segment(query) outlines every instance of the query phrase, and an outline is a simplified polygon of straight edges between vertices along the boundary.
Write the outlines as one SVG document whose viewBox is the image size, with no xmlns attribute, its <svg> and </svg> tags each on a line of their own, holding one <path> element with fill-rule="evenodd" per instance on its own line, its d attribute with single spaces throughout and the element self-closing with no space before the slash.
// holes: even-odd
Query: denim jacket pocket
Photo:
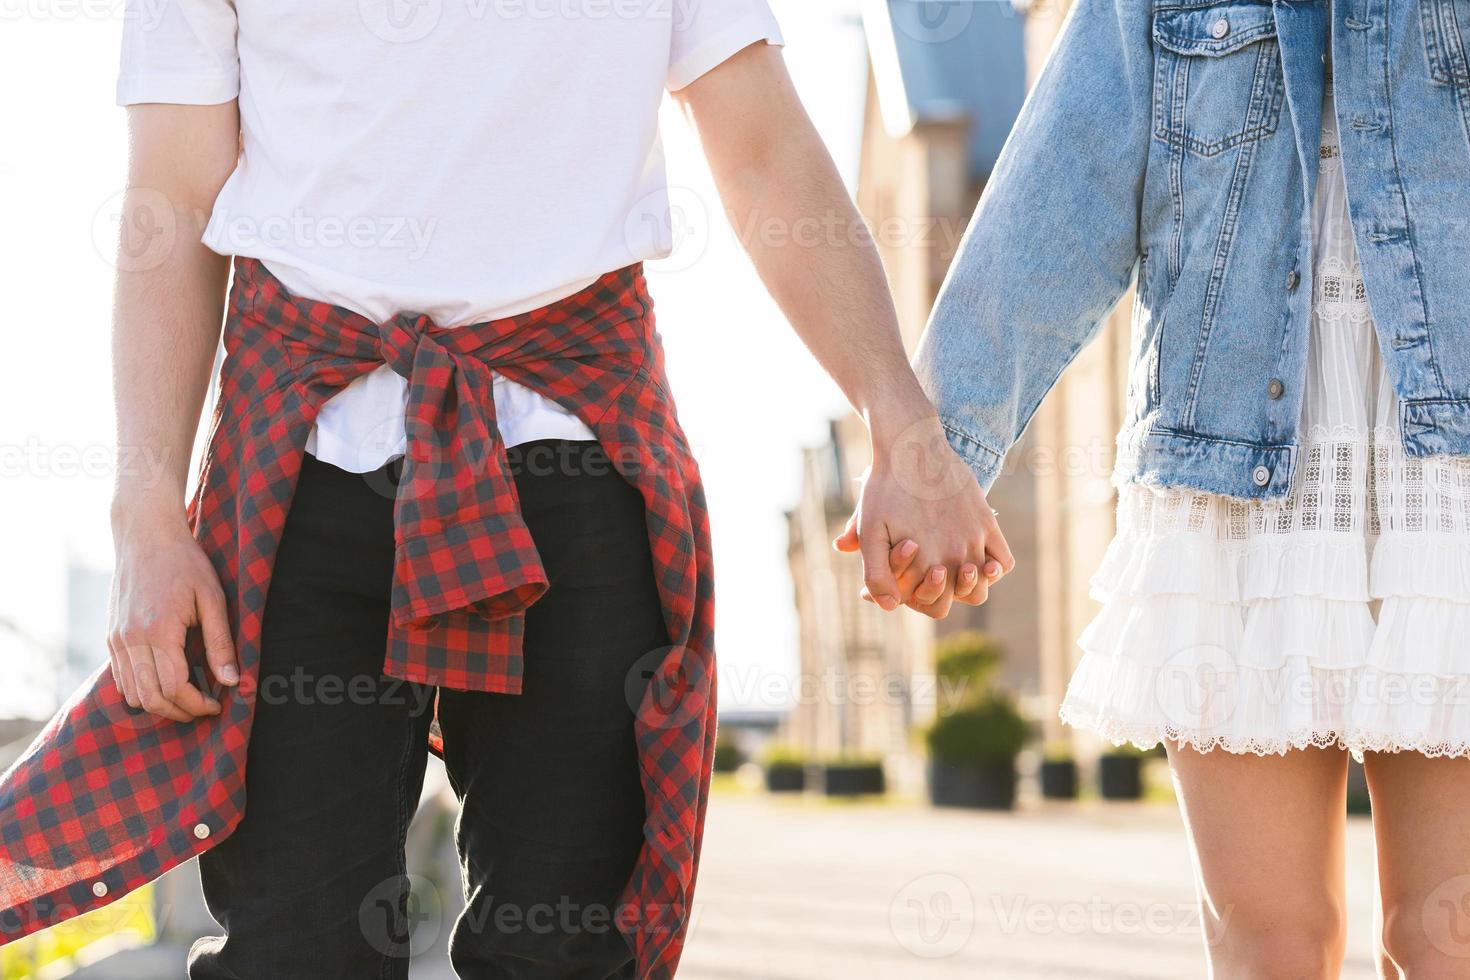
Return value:
<svg viewBox="0 0 1470 980">
<path fill-rule="evenodd" d="M 1435 82 L 1470 89 L 1470 60 L 1467 56 L 1465 41 L 1466 30 L 1470 27 L 1470 0 L 1418 0 L 1423 38 L 1431 77 Z"/>
<path fill-rule="evenodd" d="M 1154 90 L 1154 136 L 1172 146 L 1182 147 L 1200 155 L 1213 156 L 1245 142 L 1270 136 L 1279 124 L 1284 95 L 1282 67 L 1272 4 L 1238 0 L 1205 6 L 1159 7 L 1153 15 L 1153 35 L 1156 47 Z"/>
</svg>

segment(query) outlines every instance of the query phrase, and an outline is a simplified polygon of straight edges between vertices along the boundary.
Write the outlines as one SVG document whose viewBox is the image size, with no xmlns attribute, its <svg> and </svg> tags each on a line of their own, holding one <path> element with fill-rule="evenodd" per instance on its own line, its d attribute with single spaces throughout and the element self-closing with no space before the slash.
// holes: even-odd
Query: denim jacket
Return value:
<svg viewBox="0 0 1470 980">
<path fill-rule="evenodd" d="M 1286 495 L 1299 457 L 1299 426 L 1312 304 L 1311 219 L 1329 42 L 1342 159 L 1357 247 L 1385 364 L 1402 404 L 1399 422 L 1407 455 L 1470 454 L 1470 11 L 1468 0 L 1078 0 L 983 194 L 920 344 L 916 365 L 954 446 L 988 489 L 1041 400 L 1131 282 L 1135 284 L 1125 425 L 1119 435 L 1115 480 L 1190 487 L 1244 499 Z"/>
</svg>

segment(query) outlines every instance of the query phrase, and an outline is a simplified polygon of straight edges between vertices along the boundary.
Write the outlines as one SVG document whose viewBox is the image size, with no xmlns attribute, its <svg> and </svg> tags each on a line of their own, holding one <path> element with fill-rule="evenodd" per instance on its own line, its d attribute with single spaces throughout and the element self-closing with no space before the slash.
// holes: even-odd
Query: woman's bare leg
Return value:
<svg viewBox="0 0 1470 980">
<path fill-rule="evenodd" d="M 1336 980 L 1345 952 L 1345 915 L 1344 850 L 1347 754 L 1339 749 L 1294 750 L 1282 756 L 1237 755 L 1218 750 L 1205 753 L 1169 746 L 1169 759 L 1193 855 L 1211 980 Z"/>
<path fill-rule="evenodd" d="M 1371 797 L 1377 845 L 1381 923 L 1379 939 L 1380 971 L 1385 980 L 1434 980 L 1470 977 L 1470 759 L 1431 759 L 1417 753 L 1367 753 L 1365 767 Z"/>
</svg>

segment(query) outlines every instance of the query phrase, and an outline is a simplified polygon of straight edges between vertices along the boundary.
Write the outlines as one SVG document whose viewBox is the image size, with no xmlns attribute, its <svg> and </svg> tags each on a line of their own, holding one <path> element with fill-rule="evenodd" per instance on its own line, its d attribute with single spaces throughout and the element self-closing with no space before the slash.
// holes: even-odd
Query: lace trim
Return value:
<svg viewBox="0 0 1470 980">
<path fill-rule="evenodd" d="M 1423 735 L 1391 735 L 1383 733 L 1345 735 L 1331 729 L 1307 729 L 1272 737 L 1212 736 L 1168 725 L 1124 722 L 1116 719 L 1103 721 L 1064 706 L 1059 711 L 1060 720 L 1066 725 L 1091 731 L 1117 747 L 1128 745 L 1146 752 L 1165 742 L 1206 754 L 1217 749 L 1229 754 L 1258 756 L 1283 755 L 1292 750 L 1337 748 L 1351 752 L 1359 761 L 1366 752 L 1390 753 L 1411 752 L 1430 758 L 1458 758 L 1470 756 L 1470 741 L 1441 739 Z"/>
<path fill-rule="evenodd" d="M 1356 736 L 1352 741 L 1351 749 L 1357 757 L 1367 752 L 1397 753 L 1404 752 L 1418 753 L 1429 758 L 1457 758 L 1470 756 L 1470 742 L 1463 740 L 1445 740 L 1432 738 L 1428 736 L 1391 736 L 1384 733 L 1366 736 Z"/>
<path fill-rule="evenodd" d="M 1332 730 L 1307 729 L 1270 738 L 1226 735 L 1213 736 L 1165 724 L 1130 723 L 1115 719 L 1105 721 L 1064 706 L 1058 711 L 1063 724 L 1093 732 L 1117 747 L 1127 744 L 1145 752 L 1166 741 L 1201 753 L 1209 753 L 1217 748 L 1229 754 L 1250 754 L 1258 756 L 1283 755 L 1288 751 L 1310 748 L 1349 748 L 1341 734 Z"/>
<path fill-rule="evenodd" d="M 1365 284 L 1360 266 L 1355 258 L 1351 263 L 1336 255 L 1321 257 L 1317 266 L 1315 302 L 1313 312 L 1324 324 L 1350 323 L 1354 325 L 1363 325 L 1372 321 L 1371 308 L 1368 303 Z"/>
</svg>

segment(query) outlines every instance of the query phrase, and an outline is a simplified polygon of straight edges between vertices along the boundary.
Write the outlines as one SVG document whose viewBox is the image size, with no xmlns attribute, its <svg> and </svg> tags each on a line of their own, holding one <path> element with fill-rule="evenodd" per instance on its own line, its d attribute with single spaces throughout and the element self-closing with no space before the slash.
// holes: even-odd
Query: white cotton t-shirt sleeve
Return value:
<svg viewBox="0 0 1470 980">
<path fill-rule="evenodd" d="M 117 104 L 160 103 L 209 105 L 227 102 L 239 96 L 239 69 L 236 12 L 231 0 L 126 0 L 121 61 L 117 90 Z"/>
<path fill-rule="evenodd" d="M 778 24 L 766 0 L 671 0 L 673 24 L 667 89 L 676 91 L 690 84 L 746 47 L 759 42 L 781 45 L 783 41 Z"/>
</svg>

